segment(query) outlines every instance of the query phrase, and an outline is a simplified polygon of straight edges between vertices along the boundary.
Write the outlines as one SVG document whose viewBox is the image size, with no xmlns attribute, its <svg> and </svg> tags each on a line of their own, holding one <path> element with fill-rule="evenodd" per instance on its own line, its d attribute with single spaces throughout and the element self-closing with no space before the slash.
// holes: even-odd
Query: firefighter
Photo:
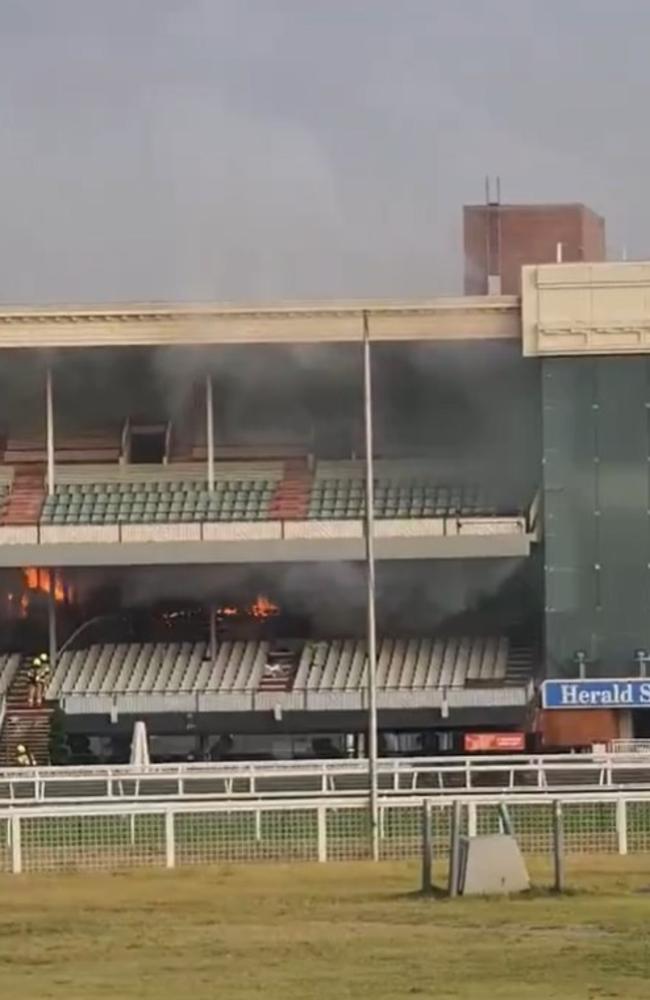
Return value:
<svg viewBox="0 0 650 1000">
<path fill-rule="evenodd" d="M 49 659 L 47 654 L 44 653 L 33 657 L 29 668 L 28 681 L 28 701 L 29 707 L 40 707 L 42 704 L 45 684 L 49 676 Z"/>
<path fill-rule="evenodd" d="M 36 766 L 35 758 L 24 744 L 19 744 L 16 748 L 16 765 L 22 767 L 31 767 Z"/>
<path fill-rule="evenodd" d="M 49 658 L 47 654 L 41 654 L 40 659 L 40 664 L 37 673 L 36 696 L 36 703 L 37 707 L 41 707 L 43 703 L 46 688 L 50 675 L 50 671 Z"/>
</svg>

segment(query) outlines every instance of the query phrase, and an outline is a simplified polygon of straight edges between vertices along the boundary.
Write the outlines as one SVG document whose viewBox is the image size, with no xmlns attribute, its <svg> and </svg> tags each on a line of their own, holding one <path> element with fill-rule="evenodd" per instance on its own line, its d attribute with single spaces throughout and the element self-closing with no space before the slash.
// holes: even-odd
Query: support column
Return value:
<svg viewBox="0 0 650 1000">
<path fill-rule="evenodd" d="M 51 368 L 48 366 L 46 373 L 46 430 L 47 452 L 47 477 L 48 495 L 54 494 L 55 480 L 54 447 L 54 428 L 52 375 Z"/>
<path fill-rule="evenodd" d="M 211 665 L 214 669 L 217 653 L 216 621 L 216 613 L 214 608 L 209 608 L 209 649 Z"/>
<path fill-rule="evenodd" d="M 379 860 L 378 760 L 377 703 L 376 678 L 376 634 L 375 589 L 374 524 L 374 474 L 373 451 L 372 394 L 371 360 L 367 312 L 363 313 L 363 370 L 365 449 L 365 499 L 366 505 L 365 532 L 367 583 L 367 676 L 368 698 L 368 750 L 371 836 L 372 860 Z"/>
<path fill-rule="evenodd" d="M 211 374 L 206 374 L 206 429 L 207 451 L 207 471 L 208 488 L 211 493 L 214 488 L 214 424 L 213 401 L 213 383 Z"/>
<path fill-rule="evenodd" d="M 50 583 L 48 595 L 48 652 L 51 672 L 56 668 L 57 652 L 56 604 L 55 596 L 56 574 L 56 570 L 50 569 Z"/>
</svg>

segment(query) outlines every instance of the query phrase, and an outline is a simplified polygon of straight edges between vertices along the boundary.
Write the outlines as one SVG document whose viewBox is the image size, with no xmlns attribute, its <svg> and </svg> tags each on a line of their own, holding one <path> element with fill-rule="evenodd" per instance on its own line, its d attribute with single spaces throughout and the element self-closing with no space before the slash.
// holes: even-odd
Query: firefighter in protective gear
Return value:
<svg viewBox="0 0 650 1000">
<path fill-rule="evenodd" d="M 17 766 L 26 767 L 30 767 L 35 766 L 36 762 L 35 759 L 24 744 L 19 744 L 16 749 L 16 762 Z"/>
<path fill-rule="evenodd" d="M 39 707 L 42 705 L 44 692 L 47 681 L 49 678 L 49 656 L 44 653 L 34 657 L 31 663 L 29 671 L 28 703 L 30 707 Z"/>
</svg>

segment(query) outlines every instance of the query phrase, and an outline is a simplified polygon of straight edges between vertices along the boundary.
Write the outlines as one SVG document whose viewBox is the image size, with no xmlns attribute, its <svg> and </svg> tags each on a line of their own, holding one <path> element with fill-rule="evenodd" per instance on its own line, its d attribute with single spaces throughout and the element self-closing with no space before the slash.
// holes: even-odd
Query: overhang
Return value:
<svg viewBox="0 0 650 1000">
<path fill-rule="evenodd" d="M 516 339 L 520 338 L 520 308 L 516 296 L 476 296 L 472 297 L 440 298 L 416 302 L 338 302 L 263 306 L 138 304 L 96 307 L 0 308 L 0 349 L 33 348 L 49 349 L 81 347 L 176 346 L 222 344 L 359 342 L 363 340 L 365 316 L 372 341 L 422 341 Z"/>
</svg>

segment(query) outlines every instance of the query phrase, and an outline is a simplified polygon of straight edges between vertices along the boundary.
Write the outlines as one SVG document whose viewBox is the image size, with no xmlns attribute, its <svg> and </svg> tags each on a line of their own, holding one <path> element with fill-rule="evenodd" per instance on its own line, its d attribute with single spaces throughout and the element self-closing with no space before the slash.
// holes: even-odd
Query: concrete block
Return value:
<svg viewBox="0 0 650 1000">
<path fill-rule="evenodd" d="M 459 894 L 468 895 L 491 895 L 520 893 L 529 889 L 530 883 L 528 872 L 517 841 L 513 836 L 499 834 L 486 836 L 461 838 L 461 852 L 459 876 Z"/>
</svg>

